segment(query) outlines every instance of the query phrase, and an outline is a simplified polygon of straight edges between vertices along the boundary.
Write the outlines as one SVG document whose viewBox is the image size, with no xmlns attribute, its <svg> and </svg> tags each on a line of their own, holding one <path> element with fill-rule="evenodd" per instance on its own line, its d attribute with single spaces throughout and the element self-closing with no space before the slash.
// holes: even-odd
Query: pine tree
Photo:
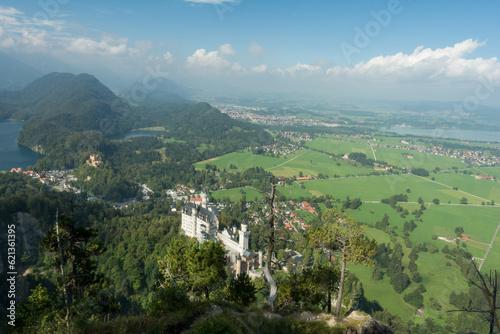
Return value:
<svg viewBox="0 0 500 334">
<path fill-rule="evenodd" d="M 311 231 L 310 236 L 312 244 L 320 247 L 324 247 L 332 251 L 340 251 L 341 274 L 336 308 L 334 313 L 337 318 L 340 314 L 341 304 L 344 286 L 346 269 L 346 263 L 351 263 L 358 264 L 362 263 L 367 264 L 371 264 L 376 253 L 377 247 L 375 240 L 368 242 L 363 235 L 365 229 L 361 226 L 350 215 L 348 218 L 336 209 L 326 211 L 322 216 L 324 224 L 321 228 Z"/>
</svg>

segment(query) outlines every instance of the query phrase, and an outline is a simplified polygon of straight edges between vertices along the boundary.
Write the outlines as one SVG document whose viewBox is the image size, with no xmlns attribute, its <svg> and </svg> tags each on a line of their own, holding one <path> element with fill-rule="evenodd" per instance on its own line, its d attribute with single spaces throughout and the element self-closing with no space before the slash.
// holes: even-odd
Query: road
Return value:
<svg viewBox="0 0 500 334">
<path fill-rule="evenodd" d="M 487 257 L 492 247 L 498 232 L 500 228 L 500 222 L 498 226 L 490 244 L 482 261 L 478 269 L 479 271 L 480 272 L 483 265 L 486 260 Z"/>
<path fill-rule="evenodd" d="M 289 160 L 288 160 L 281 164 L 271 167 L 270 167 L 264 170 L 268 170 L 283 166 L 284 165 L 296 159 L 304 154 L 310 150 L 306 150 L 306 151 L 299 155 L 298 155 L 295 157 Z"/>
</svg>

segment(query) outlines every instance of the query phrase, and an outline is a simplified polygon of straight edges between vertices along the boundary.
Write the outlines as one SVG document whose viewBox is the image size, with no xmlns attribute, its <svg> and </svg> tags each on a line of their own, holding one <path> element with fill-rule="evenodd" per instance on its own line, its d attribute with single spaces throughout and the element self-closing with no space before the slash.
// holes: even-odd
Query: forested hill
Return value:
<svg viewBox="0 0 500 334">
<path fill-rule="evenodd" d="M 205 145 L 217 150 L 217 154 L 225 153 L 240 148 L 265 144 L 272 142 L 273 138 L 268 132 L 263 130 L 260 126 L 253 124 L 235 120 L 204 102 L 201 102 L 194 105 L 184 104 L 172 104 L 157 108 L 149 108 L 141 111 L 145 124 L 149 126 L 162 126 L 166 129 L 168 136 L 185 141 L 196 146 Z"/>
<path fill-rule="evenodd" d="M 117 97 L 111 90 L 101 83 L 93 75 L 85 74 L 51 73 L 36 80 L 20 91 L 0 93 L 0 120 L 8 118 L 25 121 L 18 138 L 19 143 L 47 155 L 36 165 L 42 169 L 58 169 L 75 167 L 87 159 L 89 154 L 104 151 L 109 144 L 109 138 L 114 138 L 135 128 L 158 126 L 165 128 L 169 137 L 184 141 L 194 146 L 203 146 L 209 148 L 207 154 L 215 155 L 229 152 L 239 148 L 268 143 L 272 141 L 272 136 L 256 125 L 234 120 L 206 103 L 196 104 L 178 97 L 174 104 L 168 92 L 158 92 L 154 97 L 154 103 L 144 105 L 132 106 L 125 99 Z"/>
</svg>

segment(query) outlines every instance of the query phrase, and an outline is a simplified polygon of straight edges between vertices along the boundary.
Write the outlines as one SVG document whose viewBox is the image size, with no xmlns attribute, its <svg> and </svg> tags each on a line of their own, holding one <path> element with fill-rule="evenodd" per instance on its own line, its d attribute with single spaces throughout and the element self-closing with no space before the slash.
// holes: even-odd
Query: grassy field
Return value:
<svg viewBox="0 0 500 334">
<path fill-rule="evenodd" d="M 260 202 L 264 197 L 257 191 L 253 187 L 246 186 L 248 187 L 228 189 L 217 191 L 212 192 L 211 195 L 218 201 L 222 201 L 225 197 L 229 197 L 231 202 L 235 202 L 240 200 L 243 195 L 245 195 L 247 201 L 253 201 L 256 197 Z M 242 190 L 244 193 L 242 195 Z"/>
<path fill-rule="evenodd" d="M 400 149 L 373 146 L 373 151 L 366 139 L 346 138 L 342 138 L 331 136 L 321 136 L 306 144 L 309 147 L 336 155 L 343 154 L 348 154 L 354 152 L 364 153 L 369 158 L 379 161 L 384 161 L 393 166 L 403 167 L 406 166 L 412 168 L 424 168 L 432 170 L 436 167 L 443 169 L 450 169 L 454 167 L 462 168 L 467 166 L 458 159 L 419 152 Z M 376 137 L 379 139 L 373 144 L 408 146 L 408 144 L 401 143 L 401 138 L 397 137 Z M 410 153 L 414 158 L 409 158 L 405 155 Z"/>
<path fill-rule="evenodd" d="M 314 149 L 326 152 L 337 155 L 344 154 L 348 154 L 354 152 L 362 153 L 366 154 L 368 158 L 374 158 L 371 149 L 367 143 L 366 139 L 346 138 L 341 138 L 333 136 L 321 136 L 310 142 L 306 143 L 307 146 Z"/>
<path fill-rule="evenodd" d="M 378 161 L 384 161 L 393 166 L 415 168 L 424 168 L 430 171 L 438 167 L 442 169 L 450 169 L 454 167 L 462 168 L 467 166 L 458 159 L 454 158 L 436 155 L 428 154 L 420 152 L 382 147 L 374 147 L 375 153 Z M 406 154 L 410 154 L 414 157 L 409 159 Z"/>
<path fill-rule="evenodd" d="M 432 174 L 436 181 L 447 185 L 451 187 L 456 187 L 460 190 L 464 191 L 489 200 L 493 200 L 496 202 L 500 202 L 500 183 L 492 180 L 477 180 L 474 176 L 470 175 L 465 175 L 449 172 L 451 173 L 442 173 Z M 464 195 L 466 197 L 468 196 Z"/>
<path fill-rule="evenodd" d="M 433 235 L 456 238 L 455 227 L 462 226 L 471 239 L 465 243 L 459 244 L 480 260 L 484 257 L 500 220 L 500 183 L 496 181 L 476 180 L 473 176 L 451 172 L 431 173 L 430 177 L 421 177 L 410 174 L 358 177 L 372 173 L 373 169 L 355 165 L 329 155 L 311 150 L 303 150 L 287 157 L 275 158 L 255 155 L 247 151 L 234 153 L 195 164 L 200 169 L 208 163 L 227 170 L 231 164 L 236 166 L 238 171 L 257 166 L 263 167 L 275 175 L 291 177 L 300 174 L 316 176 L 320 173 L 331 176 L 339 174 L 340 178 L 295 182 L 286 187 L 277 187 L 277 191 L 287 198 L 306 199 L 327 194 L 342 201 L 348 196 L 352 199 L 358 197 L 364 202 L 358 210 L 346 210 L 345 213 L 366 224 L 366 237 L 375 239 L 379 243 L 392 241 L 388 234 L 372 227 L 388 213 L 390 226 L 396 227 L 397 240 L 403 245 L 403 266 L 408 267 L 410 249 L 405 247 L 402 239 L 404 223 L 413 219 L 417 226 L 408 236 L 412 244 L 424 243 L 440 250 L 446 245 L 451 248 L 455 246 L 439 239 L 432 240 Z M 358 152 L 364 153 L 370 158 L 376 158 L 397 166 L 421 167 L 431 171 L 438 167 L 443 171 L 455 167 L 462 169 L 468 167 L 457 159 L 398 149 L 374 147 L 375 157 L 366 139 L 326 136 L 321 136 L 306 144 L 311 148 L 337 155 Z M 421 252 L 416 263 L 426 289 L 424 296 L 425 317 L 430 317 L 439 322 L 446 311 L 453 308 L 448 302 L 451 291 L 461 292 L 469 289 L 455 262 L 446 258 L 444 253 Z M 373 268 L 359 265 L 349 267 L 362 281 L 366 297 L 370 300 L 377 300 L 383 307 L 407 320 L 421 323 L 424 319 L 415 316 L 416 310 L 402 299 L 404 294 L 412 292 L 417 286 L 414 282 L 400 295 L 396 294 L 389 282 L 390 278 L 386 277 L 381 281 L 371 280 Z M 500 269 L 500 233 L 496 238 L 482 268 L 483 273 Z M 365 202 L 370 201 L 378 202 L 395 194 L 407 194 L 409 203 L 399 203 L 411 213 L 404 218 L 386 204 Z M 217 200 L 229 196 L 232 202 L 241 199 L 241 188 L 214 192 L 213 195 Z M 404 146 L 400 137 L 380 136 L 372 143 Z M 500 180 L 500 168 L 473 168 L 472 172 L 495 176 Z M 416 203 L 419 197 L 423 198 L 427 208 L 418 220 L 411 212 L 421 206 Z M 246 199 L 251 200 L 262 195 L 249 187 L 245 187 Z M 308 222 L 316 216 L 300 211 L 297 215 Z M 460 199 L 467 198 L 469 205 L 460 205 Z M 441 201 L 440 205 L 430 204 L 436 197 Z M 497 206 L 481 205 L 495 200 Z M 401 153 L 412 153 L 414 158 L 410 159 Z M 320 204 L 321 211 L 326 209 L 325 204 Z M 436 305 L 442 306 L 442 310 L 437 310 Z"/>
<path fill-rule="evenodd" d="M 266 169 L 276 175 L 288 177 L 298 176 L 301 171 L 305 175 L 317 176 L 320 173 L 332 177 L 335 175 L 343 176 L 348 175 L 356 175 L 360 174 L 365 175 L 373 171 L 371 168 L 359 167 L 345 162 L 332 159 L 329 155 L 313 151 L 306 151 L 296 157 L 296 159 L 291 160 L 280 166 L 274 166 Z"/>
<path fill-rule="evenodd" d="M 423 178 L 409 174 L 403 175 L 393 175 L 334 179 L 324 180 L 318 180 L 303 182 L 306 189 L 313 194 L 317 196 L 328 194 L 336 198 L 345 199 L 346 195 L 352 198 L 360 197 L 363 201 L 378 201 L 396 194 L 408 194 L 408 202 L 416 202 L 420 196 L 426 202 L 432 202 L 433 198 L 437 198 L 443 203 L 459 204 L 462 197 L 466 197 L 469 204 L 474 204 L 481 205 L 483 201 L 487 201 L 488 199 L 472 196 L 460 190 L 453 190 L 452 187 L 432 181 L 430 178 Z M 410 189 L 411 193 L 406 193 L 406 189 Z"/>
<path fill-rule="evenodd" d="M 286 158 L 282 157 L 278 158 L 252 154 L 250 151 L 246 150 L 242 152 L 234 152 L 218 157 L 202 161 L 195 164 L 195 167 L 200 168 L 204 168 L 206 164 L 214 165 L 221 170 L 224 169 L 229 170 L 230 165 L 236 166 L 238 168 L 233 171 L 243 171 L 252 167 L 256 167 L 258 166 L 266 169 L 272 167 L 282 164 L 290 160 L 299 154 L 305 151 L 301 151 L 294 155 L 288 155 Z"/>
</svg>

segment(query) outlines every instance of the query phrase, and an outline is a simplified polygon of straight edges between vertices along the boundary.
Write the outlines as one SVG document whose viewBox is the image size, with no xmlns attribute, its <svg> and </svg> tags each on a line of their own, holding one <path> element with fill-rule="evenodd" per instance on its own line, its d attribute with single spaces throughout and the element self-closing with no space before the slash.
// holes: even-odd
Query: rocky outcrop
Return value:
<svg viewBox="0 0 500 334">
<path fill-rule="evenodd" d="M 20 301 L 26 299 L 29 293 L 30 288 L 26 276 L 29 265 L 24 257 L 28 257 L 32 260 L 37 258 L 40 251 L 39 246 L 43 235 L 40 229 L 38 221 L 30 215 L 26 213 L 19 212 L 12 215 L 9 222 L 0 221 L 0 244 L 7 245 L 8 231 L 7 226 L 15 225 L 15 263 L 14 270 L 8 270 L 17 272 L 16 285 L 16 300 Z M 1 256 L 2 255 L 0 267 L 4 270 L 8 268 L 6 262 L 8 258 L 5 252 L 8 250 L 5 248 L 0 251 Z M 0 282 L 0 289 L 6 292 L 4 282 Z"/>
<path fill-rule="evenodd" d="M 369 319 L 358 327 L 349 327 L 345 332 L 345 334 L 394 334 L 392 330 L 388 327 L 381 323 L 376 321 L 372 318 L 370 317 Z"/>
</svg>

